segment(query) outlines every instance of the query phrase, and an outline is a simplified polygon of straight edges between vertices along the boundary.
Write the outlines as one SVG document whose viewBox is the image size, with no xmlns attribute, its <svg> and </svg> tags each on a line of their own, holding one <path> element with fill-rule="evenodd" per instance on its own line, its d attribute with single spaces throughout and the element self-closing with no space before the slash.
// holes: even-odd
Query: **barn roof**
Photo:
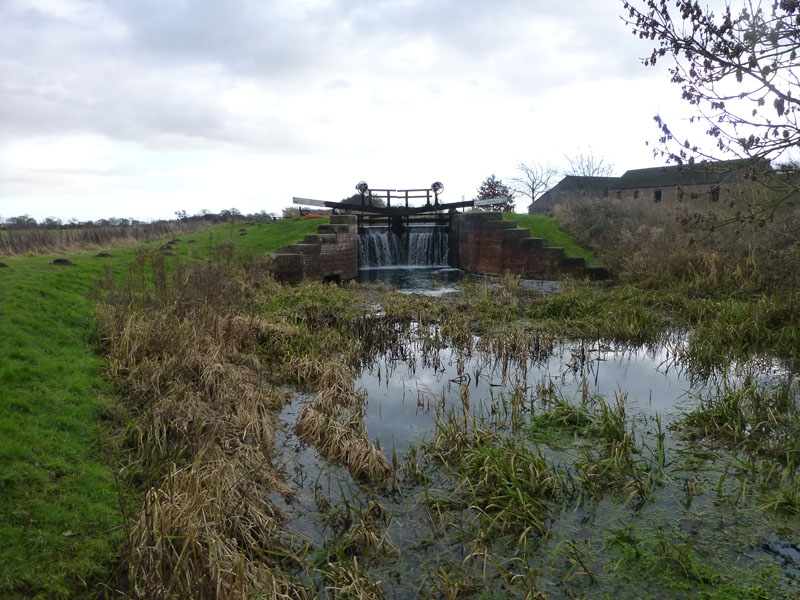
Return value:
<svg viewBox="0 0 800 600">
<path fill-rule="evenodd" d="M 614 190 L 660 187 L 698 185 L 713 185 L 721 183 L 741 180 L 754 165 L 751 159 L 694 163 L 690 165 L 678 165 L 629 170 L 608 187 Z"/>
</svg>

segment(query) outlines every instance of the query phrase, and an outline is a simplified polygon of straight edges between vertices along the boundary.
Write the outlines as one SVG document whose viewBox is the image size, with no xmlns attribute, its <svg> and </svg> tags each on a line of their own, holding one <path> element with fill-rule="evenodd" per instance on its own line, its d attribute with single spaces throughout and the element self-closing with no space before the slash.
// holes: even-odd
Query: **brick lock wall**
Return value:
<svg viewBox="0 0 800 600">
<path fill-rule="evenodd" d="M 451 216 L 451 245 L 455 249 L 453 265 L 471 273 L 491 275 L 499 275 L 507 271 L 524 278 L 553 280 L 567 274 L 580 277 L 590 274 L 583 258 L 565 258 L 564 249 L 549 247 L 546 239 L 531 238 L 529 230 L 517 229 L 515 221 L 504 221 L 499 213 L 469 213 Z M 597 276 L 603 276 L 598 269 Z"/>
<path fill-rule="evenodd" d="M 602 268 L 587 267 L 583 258 L 566 258 L 563 249 L 550 247 L 545 239 L 531 238 L 529 230 L 517 228 L 516 222 L 503 220 L 500 213 L 485 213 L 453 214 L 450 218 L 450 254 L 451 264 L 469 273 L 499 275 L 506 271 L 530 279 L 557 279 L 563 275 L 603 277 L 607 275 Z M 273 274 L 277 281 L 296 283 L 304 279 L 344 281 L 358 277 L 358 235 L 356 217 L 348 215 L 331 216 L 331 225 L 320 225 L 317 234 L 308 235 L 302 243 L 286 246 L 273 254 Z"/>
<path fill-rule="evenodd" d="M 272 272 L 276 280 L 288 283 L 298 283 L 304 279 L 344 281 L 356 278 L 358 273 L 358 238 L 356 217 L 348 215 L 333 215 L 329 225 L 319 225 L 317 234 L 307 235 L 302 243 L 289 245 L 273 253 L 273 263 Z"/>
</svg>

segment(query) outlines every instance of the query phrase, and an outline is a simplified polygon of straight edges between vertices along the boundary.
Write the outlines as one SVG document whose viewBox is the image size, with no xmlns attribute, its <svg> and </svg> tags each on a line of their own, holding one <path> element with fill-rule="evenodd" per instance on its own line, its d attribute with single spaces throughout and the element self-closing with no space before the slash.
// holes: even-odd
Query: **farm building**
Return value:
<svg viewBox="0 0 800 600">
<path fill-rule="evenodd" d="M 529 214 L 546 214 L 551 212 L 556 205 L 568 203 L 577 199 L 588 198 L 599 198 L 606 197 L 610 186 L 616 182 L 619 178 L 609 177 L 599 177 L 577 176 L 568 175 L 552 188 L 543 194 L 534 202 L 530 205 L 528 210 Z"/>
<path fill-rule="evenodd" d="M 668 166 L 629 170 L 620 177 L 580 177 L 568 176 L 529 206 L 529 214 L 549 214 L 557 204 L 564 205 L 583 198 L 609 198 L 627 201 L 646 201 L 655 203 L 694 202 L 729 202 L 738 196 L 766 173 L 774 173 L 767 162 L 747 160 L 726 161 L 697 163 L 692 165 Z"/>
</svg>

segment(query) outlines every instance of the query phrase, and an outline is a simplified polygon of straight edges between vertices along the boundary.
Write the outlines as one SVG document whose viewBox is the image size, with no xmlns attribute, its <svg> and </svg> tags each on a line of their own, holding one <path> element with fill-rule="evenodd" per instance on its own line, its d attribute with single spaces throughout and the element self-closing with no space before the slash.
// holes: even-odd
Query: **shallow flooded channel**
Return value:
<svg viewBox="0 0 800 600">
<path fill-rule="evenodd" d="M 395 344 L 365 362 L 354 384 L 363 397 L 362 421 L 368 436 L 393 463 L 392 478 L 382 486 L 356 482 L 345 467 L 325 459 L 290 432 L 301 410 L 313 397 L 298 393 L 280 416 L 284 432 L 277 441 L 278 458 L 294 494 L 271 498 L 290 518 L 286 531 L 306 542 L 318 569 L 309 582 L 334 598 L 331 569 L 354 559 L 370 594 L 353 597 L 419 598 L 522 597 L 534 598 L 691 597 L 698 591 L 719 590 L 719 597 L 777 597 L 798 585 L 799 530 L 795 516 L 772 505 L 772 489 L 792 482 L 774 477 L 784 467 L 782 449 L 771 455 L 750 444 L 765 422 L 742 423 L 736 438 L 727 439 L 720 409 L 731 395 L 744 407 L 753 397 L 794 415 L 788 404 L 776 401 L 788 393 L 788 375 L 779 363 L 763 359 L 729 366 L 707 378 L 692 377 L 691 365 L 680 363 L 681 336 L 654 347 L 631 347 L 595 341 L 554 339 L 524 330 L 499 338 L 473 336 L 456 344 L 442 336 L 438 325 L 410 325 L 400 333 Z M 777 423 L 758 440 L 766 444 L 786 434 Z"/>
</svg>

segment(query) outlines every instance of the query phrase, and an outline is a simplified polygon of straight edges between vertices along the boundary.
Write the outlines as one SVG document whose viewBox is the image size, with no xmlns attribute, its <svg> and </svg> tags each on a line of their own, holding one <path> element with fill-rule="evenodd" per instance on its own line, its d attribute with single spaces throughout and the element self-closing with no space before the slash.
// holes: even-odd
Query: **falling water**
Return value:
<svg viewBox="0 0 800 600">
<path fill-rule="evenodd" d="M 410 228 L 399 235 L 384 227 L 364 227 L 359 235 L 358 251 L 360 267 L 417 266 L 443 266 L 448 264 L 449 237 L 447 232 L 439 228 L 419 226 Z"/>
</svg>

